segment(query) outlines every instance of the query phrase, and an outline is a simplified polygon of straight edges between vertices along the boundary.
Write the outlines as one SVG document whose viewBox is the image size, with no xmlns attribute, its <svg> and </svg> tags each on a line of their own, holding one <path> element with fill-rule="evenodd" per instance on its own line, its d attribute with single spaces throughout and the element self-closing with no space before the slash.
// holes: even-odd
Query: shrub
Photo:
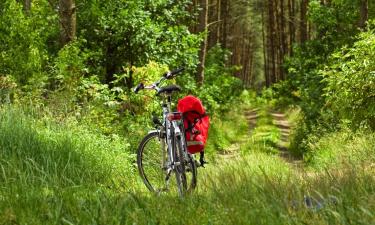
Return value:
<svg viewBox="0 0 375 225">
<path fill-rule="evenodd" d="M 331 111 L 341 119 L 348 119 L 354 129 L 364 125 L 369 127 L 375 130 L 375 64 L 372 62 L 375 57 L 375 29 L 359 34 L 359 39 L 351 48 L 345 47 L 331 56 L 331 61 L 321 73 L 324 77 L 324 81 L 326 84 L 324 91 L 327 98 L 326 109 Z"/>
</svg>

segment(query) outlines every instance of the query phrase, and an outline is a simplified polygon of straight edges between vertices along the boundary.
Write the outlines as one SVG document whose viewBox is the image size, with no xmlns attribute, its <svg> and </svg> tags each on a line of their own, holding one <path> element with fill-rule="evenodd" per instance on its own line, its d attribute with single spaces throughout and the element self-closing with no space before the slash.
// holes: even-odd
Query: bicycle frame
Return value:
<svg viewBox="0 0 375 225">
<path fill-rule="evenodd" d="M 168 153 L 168 161 L 169 165 L 164 165 L 162 166 L 167 166 L 167 173 L 169 173 L 173 170 L 174 170 L 177 163 L 175 157 L 175 152 L 176 150 L 173 142 L 180 138 L 182 145 L 183 143 L 184 154 L 183 158 L 186 158 L 186 142 L 184 134 L 185 130 L 181 130 L 181 124 L 183 123 L 182 119 L 178 120 L 173 120 L 171 121 L 167 119 L 168 116 L 171 112 L 171 96 L 172 95 L 168 94 L 166 96 L 167 100 L 163 99 L 162 107 L 163 115 L 163 121 L 162 123 L 163 125 L 159 131 L 160 133 L 160 137 L 162 138 L 165 136 L 162 134 L 166 134 L 165 139 L 165 141 L 168 147 L 167 150 L 168 150 L 167 155 Z M 162 146 L 162 151 L 164 150 L 164 146 Z"/>
</svg>

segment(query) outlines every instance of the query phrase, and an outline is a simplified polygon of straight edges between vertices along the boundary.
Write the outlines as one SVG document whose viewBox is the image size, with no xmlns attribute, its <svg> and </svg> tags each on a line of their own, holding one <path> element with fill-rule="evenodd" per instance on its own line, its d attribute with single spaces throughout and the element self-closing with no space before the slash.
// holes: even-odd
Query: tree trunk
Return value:
<svg viewBox="0 0 375 225">
<path fill-rule="evenodd" d="M 359 22 L 358 24 L 361 29 L 365 29 L 367 20 L 368 20 L 368 0 L 361 0 L 360 3 L 360 15 Z"/>
<path fill-rule="evenodd" d="M 216 32 L 217 30 L 216 37 L 217 43 L 220 42 L 221 34 L 220 36 L 221 29 L 219 28 L 223 27 L 221 25 L 222 23 L 221 18 L 222 20 L 221 15 L 221 0 L 217 0 L 216 7 L 217 13 L 217 17 L 218 25 L 217 23 L 217 28 Z"/>
<path fill-rule="evenodd" d="M 24 10 L 27 12 L 25 13 L 29 13 L 31 9 L 31 0 L 25 0 L 24 3 Z"/>
<path fill-rule="evenodd" d="M 75 0 L 59 0 L 59 7 L 60 27 L 60 37 L 62 46 L 63 46 L 75 39 L 76 35 L 76 13 Z"/>
<path fill-rule="evenodd" d="M 223 48 L 227 48 L 228 29 L 229 13 L 229 1 L 227 0 L 222 0 L 221 3 L 221 15 L 223 22 L 222 22 L 221 30 L 222 36 L 221 34 L 221 39 L 220 41 L 223 47 Z"/>
<path fill-rule="evenodd" d="M 301 15 L 300 22 L 300 42 L 303 43 L 307 41 L 308 39 L 308 31 L 307 16 L 307 12 L 308 0 L 302 0 L 301 5 L 301 12 L 300 17 Z"/>
<path fill-rule="evenodd" d="M 289 20 L 289 24 L 288 22 L 289 28 L 289 55 L 292 56 L 293 54 L 293 44 L 295 40 L 295 33 L 294 20 L 295 22 L 294 13 L 294 0 L 288 0 L 288 10 L 289 16 L 288 14 Z"/>
<path fill-rule="evenodd" d="M 269 74 L 269 78 L 270 84 L 271 84 L 275 83 L 276 79 L 276 63 L 275 58 L 276 60 L 275 43 L 276 37 L 275 32 L 276 34 L 275 29 L 274 4 L 273 0 L 268 0 L 268 4 L 269 18 L 269 41 L 270 47 L 269 45 L 270 50 L 269 61 L 269 66 L 271 66 L 271 69 Z"/>
<path fill-rule="evenodd" d="M 213 47 L 216 43 L 217 42 L 216 38 L 217 28 L 218 26 L 217 21 L 216 0 L 209 0 L 208 3 L 209 3 L 208 18 L 207 24 L 208 36 L 207 49 L 209 49 Z"/>
<path fill-rule="evenodd" d="M 206 34 L 203 39 L 200 50 L 199 57 L 200 62 L 198 66 L 198 72 L 197 70 L 196 80 L 199 85 L 203 85 L 204 79 L 205 60 L 206 56 L 207 48 L 207 38 L 208 34 Z M 201 0 L 201 4 L 200 5 L 202 8 L 199 18 L 199 32 L 202 32 L 207 31 L 208 17 L 208 0 Z"/>
<path fill-rule="evenodd" d="M 265 18 L 264 13 L 265 9 L 263 7 L 262 12 L 262 36 L 263 48 L 264 72 L 264 76 L 266 84 L 266 87 L 268 87 L 270 86 L 269 77 L 268 63 L 267 50 L 266 36 L 265 31 Z"/>
</svg>

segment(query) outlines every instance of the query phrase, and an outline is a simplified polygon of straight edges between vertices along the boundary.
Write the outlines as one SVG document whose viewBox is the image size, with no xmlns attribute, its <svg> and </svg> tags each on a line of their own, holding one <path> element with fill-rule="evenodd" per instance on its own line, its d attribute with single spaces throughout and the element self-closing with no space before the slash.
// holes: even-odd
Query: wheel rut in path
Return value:
<svg viewBox="0 0 375 225">
<path fill-rule="evenodd" d="M 252 132 L 256 126 L 258 115 L 257 113 L 258 109 L 249 109 L 244 112 L 245 119 L 247 120 L 249 127 L 248 134 L 243 138 L 245 139 L 240 141 L 240 142 L 233 144 L 229 147 L 223 152 L 219 153 L 220 157 L 220 158 L 225 159 L 235 158 L 240 155 L 238 154 L 242 144 L 247 141 L 247 140 L 252 134 Z"/>
<path fill-rule="evenodd" d="M 294 165 L 298 165 L 302 162 L 299 158 L 294 157 L 288 149 L 290 144 L 290 135 L 291 127 L 287 119 L 285 114 L 280 112 L 270 112 L 270 113 L 273 118 L 273 124 L 279 129 L 280 133 L 280 138 L 278 144 L 277 142 L 277 147 L 279 151 L 279 156 L 288 162 L 294 164 Z"/>
<path fill-rule="evenodd" d="M 257 113 L 258 109 L 254 109 L 250 110 L 246 110 L 244 114 L 247 121 L 249 125 L 249 136 L 253 130 L 256 126 L 258 115 Z"/>
</svg>

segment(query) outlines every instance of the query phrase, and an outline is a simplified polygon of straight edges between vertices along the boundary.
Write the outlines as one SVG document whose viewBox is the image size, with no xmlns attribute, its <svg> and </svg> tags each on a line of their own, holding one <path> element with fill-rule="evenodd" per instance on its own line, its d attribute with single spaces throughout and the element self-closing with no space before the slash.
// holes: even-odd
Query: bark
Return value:
<svg viewBox="0 0 375 225">
<path fill-rule="evenodd" d="M 29 13 L 31 9 L 31 0 L 25 0 L 24 3 L 24 10 L 27 12 L 25 13 Z"/>
<path fill-rule="evenodd" d="M 270 50 L 269 55 L 269 66 L 271 66 L 269 77 L 270 84 L 271 84 L 275 83 L 276 79 L 276 63 L 275 58 L 276 60 L 275 44 L 276 36 L 275 27 L 274 8 L 274 4 L 273 0 L 268 0 L 268 4 L 269 18 L 268 17 L 269 23 L 269 46 Z"/>
<path fill-rule="evenodd" d="M 222 0 L 221 3 L 221 13 L 223 22 L 220 24 L 222 24 L 221 29 L 221 33 L 222 33 L 220 41 L 223 47 L 223 48 L 227 48 L 228 30 L 229 6 L 229 0 Z"/>
<path fill-rule="evenodd" d="M 208 1 L 209 5 L 208 15 L 207 28 L 209 33 L 208 34 L 208 44 L 207 49 L 209 49 L 213 47 L 216 43 L 217 42 L 216 38 L 217 28 L 218 27 L 217 25 L 216 4 L 216 0 L 210 0 Z"/>
<path fill-rule="evenodd" d="M 199 56 L 200 64 L 199 62 L 196 78 L 197 82 L 199 85 L 203 85 L 204 79 L 205 60 L 206 56 L 207 49 L 207 45 L 208 39 L 206 34 L 201 44 L 201 46 Z M 199 18 L 199 32 L 203 32 L 207 30 L 208 18 L 208 0 L 201 0 L 201 4 L 200 5 L 202 8 Z"/>
<path fill-rule="evenodd" d="M 308 39 L 308 31 L 307 16 L 307 12 L 308 0 L 302 0 L 301 4 L 300 21 L 300 42 L 303 43 L 307 41 Z"/>
<path fill-rule="evenodd" d="M 220 29 L 222 21 L 221 23 L 221 21 L 222 17 L 221 19 L 221 0 L 217 0 L 216 6 L 217 16 L 217 21 L 219 21 L 217 25 L 216 35 L 216 39 L 218 43 L 219 42 L 221 38 L 221 34 L 220 33 L 221 29 Z"/>
<path fill-rule="evenodd" d="M 60 27 L 60 37 L 62 46 L 63 46 L 75 39 L 76 35 L 76 13 L 75 0 L 59 0 L 59 7 Z"/>
<path fill-rule="evenodd" d="M 196 12 L 197 4 L 197 0 L 193 0 L 191 3 L 191 4 L 188 9 L 188 10 L 190 14 L 194 14 Z M 194 24 L 193 22 L 189 27 L 189 31 L 192 33 L 197 33 L 197 25 L 198 21 L 196 17 L 195 18 Z"/>
<path fill-rule="evenodd" d="M 360 3 L 360 15 L 359 22 L 358 24 L 360 28 L 365 29 L 367 20 L 368 20 L 368 0 L 361 0 Z"/>
<path fill-rule="evenodd" d="M 295 21 L 294 14 L 294 0 L 288 0 L 288 16 L 289 20 L 288 24 L 289 28 L 289 55 L 292 56 L 293 54 L 293 44 L 295 40 L 295 32 L 294 19 Z"/>
<path fill-rule="evenodd" d="M 266 38 L 265 29 L 265 18 L 264 13 L 265 9 L 262 9 L 262 35 L 263 49 L 264 67 L 264 76 L 266 84 L 266 87 L 268 87 L 270 86 L 269 75 L 268 65 L 267 48 Z"/>
</svg>

